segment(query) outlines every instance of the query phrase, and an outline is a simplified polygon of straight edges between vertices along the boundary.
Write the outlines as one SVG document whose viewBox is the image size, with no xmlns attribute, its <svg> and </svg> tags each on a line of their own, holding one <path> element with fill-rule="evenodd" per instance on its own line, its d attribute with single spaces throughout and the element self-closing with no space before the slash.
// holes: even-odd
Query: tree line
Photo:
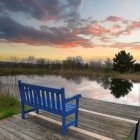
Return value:
<svg viewBox="0 0 140 140">
<path fill-rule="evenodd" d="M 80 56 L 72 57 L 68 57 L 64 60 L 60 61 L 61 60 L 53 60 L 42 58 L 36 58 L 32 56 L 27 57 L 29 58 L 25 58 L 20 60 L 15 57 L 11 57 L 8 61 L 10 62 L 0 62 L 0 67 L 4 67 L 13 68 L 13 67 L 18 68 L 18 67 L 23 68 L 46 68 L 52 70 L 50 69 L 57 70 L 79 70 L 92 70 L 99 71 L 103 70 L 106 66 L 111 69 L 112 65 L 111 59 L 108 58 L 108 59 L 104 61 L 100 60 L 94 60 L 86 61 Z"/>
<path fill-rule="evenodd" d="M 45 59 L 43 58 L 36 58 L 32 56 L 30 56 L 27 58 L 20 60 L 19 60 L 15 57 L 11 57 L 9 61 L 10 62 L 2 62 L 0 63 L 0 67 L 16 68 L 20 67 L 21 68 L 45 68 L 51 70 L 75 70 L 79 71 L 83 70 L 92 71 L 104 71 L 108 72 L 113 71 L 117 71 L 122 73 L 127 72 L 140 72 L 140 64 L 135 62 L 134 58 L 133 57 L 130 53 L 126 53 L 125 50 L 123 50 L 116 54 L 112 60 L 109 58 L 103 61 L 101 60 L 96 61 L 94 60 L 86 61 L 80 56 L 72 57 L 68 57 L 64 60 L 62 61 Z"/>
</svg>

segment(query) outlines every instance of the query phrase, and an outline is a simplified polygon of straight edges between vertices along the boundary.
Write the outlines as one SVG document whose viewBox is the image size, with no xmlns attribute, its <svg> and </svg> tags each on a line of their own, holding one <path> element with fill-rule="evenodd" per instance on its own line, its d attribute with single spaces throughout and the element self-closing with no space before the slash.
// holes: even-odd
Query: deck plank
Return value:
<svg viewBox="0 0 140 140">
<path fill-rule="evenodd" d="M 128 136 L 128 134 L 131 132 L 132 128 L 136 125 L 131 123 L 125 123 L 127 122 L 112 119 L 96 115 L 92 115 L 81 111 L 79 113 L 79 128 L 94 132 L 95 133 L 111 138 L 116 138 L 116 137 L 121 140 Z M 49 113 L 43 112 L 41 112 L 41 114 L 47 117 L 52 118 L 56 120 L 61 121 L 61 119 L 60 117 Z"/>
<path fill-rule="evenodd" d="M 14 116 L 0 121 L 0 140 L 12 140 L 27 140 L 25 139 L 32 140 L 52 140 L 50 139 L 57 140 L 99 140 L 96 138 L 94 138 L 83 134 L 70 129 L 68 131 L 65 136 L 61 136 L 60 131 L 61 131 L 61 127 L 60 126 L 37 117 L 38 116 L 33 116 L 29 114 L 27 114 L 25 120 L 22 120 L 20 115 L 16 115 Z M 100 115 L 88 113 L 83 111 L 79 111 L 79 128 L 94 133 L 116 140 L 122 140 L 126 138 L 128 136 L 135 125 L 134 123 L 126 122 L 122 120 L 118 120 L 113 118 L 105 117 Z M 102 101 L 91 99 L 82 98 L 80 102 L 80 108 L 86 109 L 97 112 L 129 119 L 133 120 L 137 120 L 139 118 L 140 114 L 140 109 L 139 107 L 116 104 Z M 40 110 L 40 114 L 58 121 L 61 121 L 61 117 Z M 71 119 L 74 116 L 70 116 Z"/>
<path fill-rule="evenodd" d="M 107 115 L 112 115 L 125 118 L 128 119 L 134 120 L 138 121 L 140 114 L 140 107 L 136 106 L 125 105 L 121 104 L 112 103 L 98 100 L 85 98 L 81 98 L 80 103 L 80 108 L 81 108 L 97 112 L 102 113 L 109 114 Z"/>
</svg>

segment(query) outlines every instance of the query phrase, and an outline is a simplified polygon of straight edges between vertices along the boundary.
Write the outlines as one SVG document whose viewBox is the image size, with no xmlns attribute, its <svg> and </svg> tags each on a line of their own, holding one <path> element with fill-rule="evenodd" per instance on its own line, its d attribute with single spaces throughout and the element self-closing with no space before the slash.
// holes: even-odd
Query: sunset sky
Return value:
<svg viewBox="0 0 140 140">
<path fill-rule="evenodd" d="M 55 59 L 62 60 L 69 56 L 81 56 L 85 59 L 105 59 L 108 57 L 112 58 L 114 54 L 121 50 L 125 50 L 133 55 L 136 60 L 140 61 L 140 0 L 0 0 L 0 60 L 8 60 L 11 56 L 15 56 L 20 59 L 20 58 L 24 58 L 29 56 L 33 56 L 37 58 L 42 58 Z"/>
</svg>

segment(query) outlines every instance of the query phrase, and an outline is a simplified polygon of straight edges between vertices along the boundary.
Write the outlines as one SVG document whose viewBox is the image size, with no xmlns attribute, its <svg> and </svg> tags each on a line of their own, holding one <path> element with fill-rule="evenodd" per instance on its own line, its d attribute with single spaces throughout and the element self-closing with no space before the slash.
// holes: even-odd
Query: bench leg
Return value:
<svg viewBox="0 0 140 140">
<path fill-rule="evenodd" d="M 64 135 L 66 131 L 65 125 L 66 119 L 66 117 L 64 116 L 62 116 L 62 123 L 61 134 Z"/>
<path fill-rule="evenodd" d="M 36 109 L 36 113 L 39 114 L 39 109 Z"/>
<path fill-rule="evenodd" d="M 79 105 L 79 99 L 76 100 L 77 111 L 75 113 L 75 118 L 76 122 L 75 123 L 75 127 L 78 127 L 78 119 L 79 109 L 78 111 Z"/>
<path fill-rule="evenodd" d="M 25 119 L 25 116 L 24 105 L 25 104 L 21 103 L 21 115 L 22 119 Z"/>
<path fill-rule="evenodd" d="M 75 127 L 78 127 L 78 111 L 76 111 L 75 116 L 76 124 L 75 122 Z"/>
</svg>

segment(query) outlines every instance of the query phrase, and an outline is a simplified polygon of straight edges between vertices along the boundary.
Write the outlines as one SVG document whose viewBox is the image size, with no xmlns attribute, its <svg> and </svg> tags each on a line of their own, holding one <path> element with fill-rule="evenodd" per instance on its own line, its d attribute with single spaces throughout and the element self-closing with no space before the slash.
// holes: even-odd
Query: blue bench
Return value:
<svg viewBox="0 0 140 140">
<path fill-rule="evenodd" d="M 55 114 L 62 116 L 62 123 L 61 134 L 64 135 L 66 131 L 67 128 L 73 125 L 76 127 L 78 126 L 78 114 L 79 102 L 79 98 L 82 96 L 79 94 L 69 98 L 65 98 L 65 93 L 64 88 L 58 89 L 46 87 L 29 84 L 18 81 L 19 88 L 20 94 L 21 99 L 22 119 L 25 119 L 25 114 L 32 111 L 36 111 L 36 113 L 39 113 L 39 109 Z M 71 115 L 71 114 L 75 113 L 75 116 L 73 120 L 69 121 L 66 120 L 67 116 Z M 24 105 L 27 105 L 32 107 L 32 109 L 28 110 L 26 110 L 24 109 Z"/>
</svg>

